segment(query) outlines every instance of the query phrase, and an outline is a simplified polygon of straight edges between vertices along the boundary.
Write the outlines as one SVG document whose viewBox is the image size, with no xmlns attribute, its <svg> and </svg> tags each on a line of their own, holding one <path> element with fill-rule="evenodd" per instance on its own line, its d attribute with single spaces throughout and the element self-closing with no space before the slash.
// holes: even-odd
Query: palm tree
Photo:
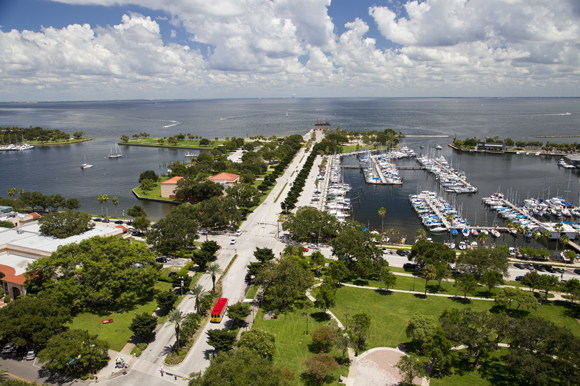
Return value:
<svg viewBox="0 0 580 386">
<path fill-rule="evenodd" d="M 563 246 L 564 248 L 567 245 L 570 240 L 568 235 L 564 234 L 562 234 L 558 240 Z"/>
<path fill-rule="evenodd" d="M 478 235 L 477 240 L 478 238 L 478 242 L 481 242 L 481 245 L 485 244 L 485 242 L 488 238 L 488 235 L 482 232 L 481 231 Z"/>
<path fill-rule="evenodd" d="M 107 202 L 109 199 L 108 195 L 104 194 L 106 195 L 103 195 L 103 200 L 105 203 L 106 213 L 108 218 L 108 211 Z"/>
<path fill-rule="evenodd" d="M 384 231 L 383 226 L 384 222 L 384 218 L 386 214 L 386 209 L 383 207 L 381 207 L 378 211 L 380 217 L 381 215 L 382 220 L 381 237 Z"/>
<path fill-rule="evenodd" d="M 535 228 L 532 232 L 532 237 L 534 238 L 536 245 L 538 241 L 538 240 L 541 236 L 541 233 L 536 229 Z"/>
<path fill-rule="evenodd" d="M 425 230 L 421 228 L 416 231 L 416 238 L 419 240 L 423 240 L 426 236 L 426 232 Z"/>
<path fill-rule="evenodd" d="M 104 217 L 103 207 L 104 197 L 105 196 L 102 195 L 98 196 L 98 201 L 100 202 L 101 206 L 102 217 Z"/>
<path fill-rule="evenodd" d="M 7 194 L 12 197 L 16 196 L 17 190 L 16 188 L 10 188 L 9 190 L 8 188 Z"/>
<path fill-rule="evenodd" d="M 116 197 L 118 196 L 113 196 L 112 201 L 112 202 L 115 207 L 115 217 L 117 217 L 117 215 L 116 208 L 119 202 L 118 198 Z"/>
<path fill-rule="evenodd" d="M 24 189 L 19 189 L 18 191 L 19 195 L 21 195 L 25 192 Z"/>
<path fill-rule="evenodd" d="M 541 239 L 543 239 L 547 247 L 548 240 L 552 239 L 551 238 L 551 233 L 550 231 L 546 229 L 541 234 Z"/>
<path fill-rule="evenodd" d="M 203 286 L 199 285 L 201 284 L 196 284 L 195 286 L 190 289 L 189 293 L 194 296 L 195 300 L 195 304 L 196 310 L 199 314 L 200 309 L 199 307 L 200 303 L 200 299 L 204 297 L 208 292 L 204 290 Z"/>
<path fill-rule="evenodd" d="M 397 236 L 397 245 L 399 242 L 399 233 L 400 231 L 399 230 L 395 230 L 395 232 Z"/>
<path fill-rule="evenodd" d="M 453 213 L 448 213 L 447 218 L 447 220 L 451 226 L 453 226 L 453 222 L 455 217 L 455 214 Z"/>
<path fill-rule="evenodd" d="M 563 224 L 561 223 L 557 223 L 554 227 L 554 228 L 558 233 L 559 236 L 563 229 Z M 556 243 L 556 253 L 558 250 L 558 244 L 560 243 Z"/>
<path fill-rule="evenodd" d="M 3 382 L 8 380 L 9 378 L 9 374 L 8 370 L 0 370 L 0 382 Z"/>
<path fill-rule="evenodd" d="M 212 263 L 206 268 L 206 272 L 210 274 L 212 278 L 213 287 L 213 291 L 215 294 L 215 284 L 217 275 L 222 275 L 223 271 L 217 263 Z"/>
<path fill-rule="evenodd" d="M 423 273 L 426 281 L 425 286 L 425 293 L 424 295 L 426 300 L 426 298 L 427 284 L 429 280 L 434 280 L 437 276 L 436 268 L 435 266 L 431 264 L 427 264 L 423 269 Z"/>
<path fill-rule="evenodd" d="M 177 343 L 175 348 L 177 352 L 179 352 L 180 346 L 179 337 L 181 325 L 185 320 L 186 319 L 186 315 L 182 311 L 177 309 L 174 309 L 169 312 L 167 320 L 169 323 L 174 324 L 176 336 L 176 343 Z"/>
</svg>

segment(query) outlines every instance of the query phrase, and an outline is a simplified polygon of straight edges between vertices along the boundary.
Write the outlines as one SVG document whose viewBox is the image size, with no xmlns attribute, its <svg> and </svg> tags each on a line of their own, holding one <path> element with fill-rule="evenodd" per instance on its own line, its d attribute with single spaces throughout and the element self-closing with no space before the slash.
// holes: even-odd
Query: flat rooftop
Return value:
<svg viewBox="0 0 580 386">
<path fill-rule="evenodd" d="M 59 239 L 54 237 L 41 234 L 39 230 L 39 224 L 34 222 L 10 229 L 0 227 L 0 246 L 15 247 L 20 247 L 39 251 L 40 252 L 51 253 L 57 250 L 59 246 L 73 243 L 77 243 L 83 240 L 96 236 L 108 236 L 120 234 L 124 231 L 119 228 L 115 228 L 115 224 L 104 224 L 96 223 L 93 229 L 82 234 L 64 239 Z"/>
</svg>

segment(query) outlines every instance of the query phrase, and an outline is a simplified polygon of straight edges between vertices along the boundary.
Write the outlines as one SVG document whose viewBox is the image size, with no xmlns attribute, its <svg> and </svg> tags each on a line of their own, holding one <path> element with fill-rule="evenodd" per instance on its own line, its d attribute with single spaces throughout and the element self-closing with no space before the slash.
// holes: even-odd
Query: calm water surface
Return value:
<svg viewBox="0 0 580 386">
<path fill-rule="evenodd" d="M 146 132 L 155 137 L 168 137 L 181 132 L 213 138 L 302 134 L 311 128 L 316 121 L 329 120 L 333 126 L 340 125 L 343 130 L 381 130 L 391 128 L 409 135 L 448 135 L 449 138 L 406 138 L 406 144 L 420 154 L 419 146 L 433 147 L 438 143 L 445 147 L 440 152 L 467 174 L 468 180 L 480 189 L 476 195 L 449 197 L 463 207 L 463 213 L 472 223 L 493 225 L 494 217 L 481 204 L 481 199 L 500 189 L 504 193 L 511 189 L 523 198 L 547 194 L 548 186 L 553 197 L 557 192 L 578 204 L 579 182 L 576 172 L 571 173 L 556 166 L 557 159 L 519 155 L 476 155 L 456 153 L 446 146 L 454 138 L 497 136 L 530 141 L 537 135 L 580 135 L 580 98 L 535 98 L 497 99 L 485 98 L 451 99 L 447 98 L 403 99 L 285 99 L 166 101 L 127 101 L 11 104 L 0 102 L 0 126 L 39 126 L 71 133 L 81 130 L 95 140 L 86 143 L 59 147 L 38 148 L 25 152 L 0 153 L 0 193 L 13 188 L 79 198 L 83 210 L 100 215 L 101 209 L 97 197 L 102 194 L 119 197 L 118 215 L 136 203 L 143 204 L 152 219 L 159 219 L 171 210 L 171 205 L 138 201 L 131 193 L 141 172 L 150 169 L 158 172 L 175 160 L 185 161 L 185 150 L 157 149 L 122 147 L 123 159 L 107 159 L 110 149 L 122 135 Z M 382 228 L 378 210 L 382 205 L 388 209 L 385 224 L 385 229 L 398 228 L 402 234 L 413 235 L 421 225 L 407 202 L 409 194 L 414 194 L 419 190 L 436 189 L 435 178 L 420 170 L 403 172 L 404 184 L 400 188 L 365 185 L 362 174 L 356 170 L 347 170 L 344 178 L 353 185 L 361 201 L 355 207 L 354 218 L 376 229 Z M 94 168 L 86 170 L 79 169 L 85 158 Z M 553 142 L 575 142 L 573 138 L 553 140 Z M 398 164 L 414 164 L 415 160 L 402 160 Z M 356 159 L 347 157 L 344 162 L 356 163 Z M 114 213 L 114 206 L 109 202 L 109 213 Z"/>
</svg>

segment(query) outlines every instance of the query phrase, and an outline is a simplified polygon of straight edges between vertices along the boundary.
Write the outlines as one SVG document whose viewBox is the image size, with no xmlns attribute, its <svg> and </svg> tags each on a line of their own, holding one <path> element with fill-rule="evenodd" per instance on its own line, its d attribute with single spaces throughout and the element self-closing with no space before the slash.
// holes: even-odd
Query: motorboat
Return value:
<svg viewBox="0 0 580 386">
<path fill-rule="evenodd" d="M 470 233 L 469 229 L 468 228 L 464 228 L 462 231 L 463 237 L 469 237 Z"/>
</svg>

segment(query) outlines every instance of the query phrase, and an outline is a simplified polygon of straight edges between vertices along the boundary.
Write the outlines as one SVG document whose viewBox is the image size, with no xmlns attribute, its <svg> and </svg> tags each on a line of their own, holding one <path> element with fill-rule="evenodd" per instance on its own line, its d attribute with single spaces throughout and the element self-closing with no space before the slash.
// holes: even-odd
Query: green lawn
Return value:
<svg viewBox="0 0 580 386">
<path fill-rule="evenodd" d="M 257 292 L 259 287 L 255 285 L 251 285 L 249 289 L 247 294 L 246 295 L 245 299 L 254 299 L 255 296 Z"/>
<path fill-rule="evenodd" d="M 320 318 L 324 315 L 320 309 L 310 308 L 311 309 L 300 310 L 280 315 L 278 319 L 269 321 L 263 320 L 264 310 L 260 309 L 256 315 L 253 327 L 267 331 L 276 335 L 276 353 L 274 357 L 274 364 L 282 369 L 286 367 L 294 373 L 296 377 L 293 384 L 302 386 L 304 383 L 300 376 L 304 371 L 304 361 L 314 354 L 308 347 L 311 342 L 310 336 L 305 335 L 306 329 L 306 318 L 304 314 L 314 315 L 308 318 L 308 327 L 310 332 L 320 325 L 329 324 L 329 320 Z M 329 385 L 339 385 L 338 380 L 339 370 L 335 374 L 335 381 Z M 337 359 L 340 355 L 338 350 L 330 353 Z M 348 368 L 345 367 L 341 369 L 343 375 L 348 375 Z M 332 327 L 337 325 L 332 321 Z"/>
<path fill-rule="evenodd" d="M 182 147 L 203 148 L 212 149 L 217 147 L 223 144 L 225 142 L 222 140 L 216 141 L 210 138 L 211 144 L 208 146 L 203 146 L 199 145 L 200 140 L 192 140 L 184 139 L 186 140 L 178 141 L 175 146 Z M 127 142 L 119 142 L 120 145 L 127 145 L 135 144 L 144 145 L 161 146 L 172 147 L 174 146 L 166 141 L 160 145 L 158 141 L 159 138 L 148 137 L 148 138 L 131 139 Z"/>
<path fill-rule="evenodd" d="M 371 316 L 372 320 L 370 335 L 367 344 L 367 349 L 378 347 L 397 347 L 398 343 L 410 342 L 405 333 L 405 329 L 412 315 L 416 313 L 439 316 L 444 309 L 459 308 L 457 309 L 472 308 L 479 310 L 491 310 L 495 302 L 480 300 L 475 300 L 468 303 L 464 303 L 458 299 L 443 297 L 429 296 L 426 301 L 420 296 L 412 294 L 398 293 L 387 294 L 383 291 L 378 291 L 348 287 L 343 287 L 337 290 L 337 297 L 336 306 L 330 310 L 345 324 L 347 315 L 365 312 Z M 580 337 L 580 325 L 574 317 L 570 316 L 570 308 L 568 302 L 552 301 L 542 305 L 538 305 L 537 311 L 531 310 L 530 315 L 539 316 L 569 329 L 576 335 Z"/>
<path fill-rule="evenodd" d="M 128 328 L 132 321 L 136 313 L 140 314 L 144 312 L 151 314 L 157 309 L 156 299 L 152 298 L 146 303 L 138 305 L 133 309 L 121 312 L 113 312 L 101 315 L 87 312 L 82 313 L 74 317 L 70 327 L 75 329 L 88 330 L 94 334 L 98 334 L 100 339 L 108 341 L 112 350 L 120 351 L 134 334 Z M 156 282 L 155 289 L 159 291 L 166 291 L 171 287 L 171 283 L 160 282 Z M 113 319 L 113 323 L 105 324 L 101 323 L 106 319 Z"/>
<path fill-rule="evenodd" d="M 134 190 L 140 197 L 156 199 L 161 199 L 165 200 L 169 202 L 180 202 L 180 200 L 172 199 L 165 197 L 161 197 L 161 182 L 165 181 L 170 178 L 168 177 L 161 177 L 156 183 L 154 188 L 150 191 L 148 191 L 146 195 L 141 188 L 142 187 L 138 187 L 134 188 Z"/>
</svg>

